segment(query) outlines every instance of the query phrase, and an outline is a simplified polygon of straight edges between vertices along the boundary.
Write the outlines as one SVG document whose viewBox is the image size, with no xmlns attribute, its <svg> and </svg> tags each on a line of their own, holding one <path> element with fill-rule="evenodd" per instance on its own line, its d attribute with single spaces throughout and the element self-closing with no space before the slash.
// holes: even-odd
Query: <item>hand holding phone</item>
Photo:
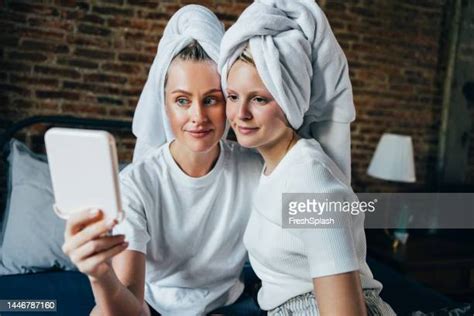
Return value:
<svg viewBox="0 0 474 316">
<path fill-rule="evenodd" d="M 105 221 L 102 212 L 97 209 L 85 209 L 71 215 L 67 221 L 65 232 L 65 241 L 62 248 L 63 252 L 67 255 L 80 271 L 88 276 L 91 281 L 98 281 L 102 279 L 111 271 L 112 267 L 110 259 L 125 250 L 128 246 L 128 242 L 126 242 L 123 234 L 111 236 L 106 234 L 117 224 L 116 220 L 109 222 Z"/>
</svg>

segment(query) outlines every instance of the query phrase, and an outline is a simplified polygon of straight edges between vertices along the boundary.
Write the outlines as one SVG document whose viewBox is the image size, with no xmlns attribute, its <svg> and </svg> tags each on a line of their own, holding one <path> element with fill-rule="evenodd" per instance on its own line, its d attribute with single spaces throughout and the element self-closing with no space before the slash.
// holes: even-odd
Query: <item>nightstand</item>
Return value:
<svg viewBox="0 0 474 316">
<path fill-rule="evenodd" d="M 444 294 L 457 301 L 471 301 L 474 296 L 474 243 L 461 238 L 457 240 L 436 235 L 420 234 L 411 234 L 406 245 L 400 244 L 397 249 L 392 249 L 392 240 L 380 229 L 366 229 L 367 247 L 367 253 L 371 256 L 412 278 Z"/>
</svg>

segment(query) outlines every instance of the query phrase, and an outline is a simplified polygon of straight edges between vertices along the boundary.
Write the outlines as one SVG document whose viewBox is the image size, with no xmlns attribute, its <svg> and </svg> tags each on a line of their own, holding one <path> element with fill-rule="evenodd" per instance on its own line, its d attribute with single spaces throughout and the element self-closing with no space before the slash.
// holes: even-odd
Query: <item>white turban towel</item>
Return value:
<svg viewBox="0 0 474 316">
<path fill-rule="evenodd" d="M 326 17 L 314 0 L 256 0 L 241 15 L 237 21 L 225 34 L 221 44 L 221 52 L 219 63 L 223 89 L 227 86 L 228 71 L 248 43 L 258 72 L 266 87 L 281 107 L 292 127 L 304 138 L 314 138 L 319 141 L 325 151 L 336 163 L 350 181 L 350 123 L 356 118 L 347 60 L 332 31 Z"/>
<path fill-rule="evenodd" d="M 212 11 L 200 5 L 187 5 L 176 12 L 168 22 L 158 46 L 157 52 L 150 69 L 146 83 L 142 92 L 133 118 L 132 129 L 133 133 L 137 138 L 133 161 L 140 160 L 150 149 L 161 145 L 174 138 L 165 109 L 165 78 L 170 64 L 175 56 L 183 49 L 191 43 L 196 40 L 214 62 L 218 63 L 220 43 L 224 33 L 224 27 Z"/>
</svg>

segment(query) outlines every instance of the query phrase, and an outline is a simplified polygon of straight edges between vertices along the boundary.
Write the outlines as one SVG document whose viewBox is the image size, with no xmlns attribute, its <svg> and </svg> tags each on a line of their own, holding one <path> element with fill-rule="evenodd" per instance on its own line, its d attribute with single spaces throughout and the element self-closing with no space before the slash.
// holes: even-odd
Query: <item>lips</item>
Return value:
<svg viewBox="0 0 474 316">
<path fill-rule="evenodd" d="M 192 136 L 196 138 L 203 138 L 209 135 L 212 131 L 212 129 L 204 129 L 200 130 L 188 130 L 187 133 L 188 133 Z"/>
<path fill-rule="evenodd" d="M 259 129 L 255 127 L 251 127 L 237 126 L 238 132 L 244 135 L 249 135 L 254 133 Z"/>
</svg>

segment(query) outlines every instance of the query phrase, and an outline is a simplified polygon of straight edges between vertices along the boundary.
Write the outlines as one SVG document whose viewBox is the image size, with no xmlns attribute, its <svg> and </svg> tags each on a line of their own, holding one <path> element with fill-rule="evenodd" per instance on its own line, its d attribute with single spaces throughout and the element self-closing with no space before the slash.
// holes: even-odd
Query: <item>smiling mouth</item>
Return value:
<svg viewBox="0 0 474 316">
<path fill-rule="evenodd" d="M 237 126 L 238 132 L 244 135 L 248 135 L 256 132 L 259 128 L 255 127 L 247 127 Z"/>
</svg>

